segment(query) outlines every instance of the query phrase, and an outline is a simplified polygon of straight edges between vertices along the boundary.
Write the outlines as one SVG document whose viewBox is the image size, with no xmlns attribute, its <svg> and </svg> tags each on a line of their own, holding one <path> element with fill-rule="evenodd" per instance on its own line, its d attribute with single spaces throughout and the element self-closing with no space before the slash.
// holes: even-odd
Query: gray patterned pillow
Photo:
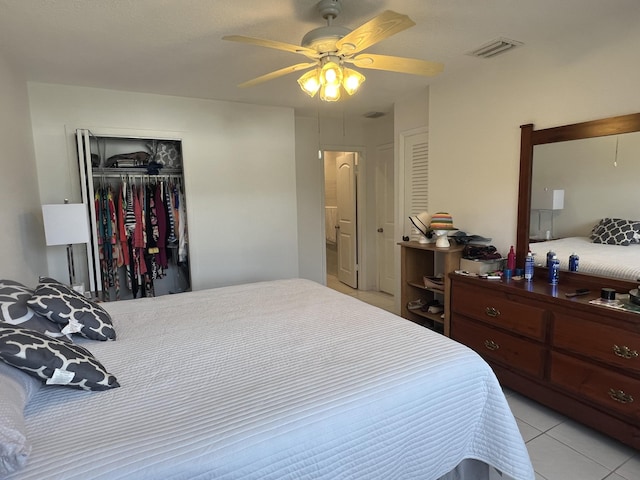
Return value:
<svg viewBox="0 0 640 480">
<path fill-rule="evenodd" d="M 34 330 L 65 341 L 71 341 L 70 337 L 61 332 L 63 326 L 53 322 L 37 314 L 27 305 L 27 301 L 33 296 L 33 290 L 17 282 L 10 280 L 0 280 L 0 321 L 24 328 Z"/>
<path fill-rule="evenodd" d="M 623 219 L 611 218 L 603 218 L 600 222 L 593 227 L 590 238 L 595 243 L 628 246 L 634 243 L 640 243 L 640 221 L 635 221 Z"/>
<path fill-rule="evenodd" d="M 110 316 L 103 308 L 67 286 L 51 278 L 42 277 L 33 295 L 27 303 L 34 311 L 56 323 L 64 325 L 62 332 L 67 334 L 76 333 L 93 340 L 115 340 L 116 336 Z"/>
<path fill-rule="evenodd" d="M 78 389 L 99 391 L 119 387 L 116 377 L 107 372 L 101 363 L 97 361 L 89 351 L 78 345 L 62 342 L 35 331 L 10 326 L 6 324 L 0 324 L 0 359 L 6 363 L 26 372 L 50 385 L 63 385 Z"/>
</svg>

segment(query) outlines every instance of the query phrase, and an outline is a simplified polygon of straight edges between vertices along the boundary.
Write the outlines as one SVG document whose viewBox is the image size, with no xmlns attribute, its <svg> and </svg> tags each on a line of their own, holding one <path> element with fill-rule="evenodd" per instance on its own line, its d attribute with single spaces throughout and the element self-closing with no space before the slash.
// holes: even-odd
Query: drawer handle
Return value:
<svg viewBox="0 0 640 480">
<path fill-rule="evenodd" d="M 499 349 L 499 345 L 492 340 L 485 340 L 484 343 L 485 347 L 490 350 L 494 351 Z"/>
<path fill-rule="evenodd" d="M 632 350 L 628 347 L 627 346 L 623 346 L 613 345 L 613 350 L 615 355 L 623 358 L 628 359 L 637 358 L 638 354 L 637 350 Z"/>
<path fill-rule="evenodd" d="M 486 315 L 487 315 L 491 317 L 497 317 L 500 315 L 500 311 L 494 307 L 486 307 L 485 311 Z"/>
<path fill-rule="evenodd" d="M 632 403 L 634 400 L 632 396 L 628 394 L 625 394 L 624 391 L 620 390 L 616 390 L 612 388 L 610 388 L 608 393 L 611 398 L 616 401 L 625 404 Z"/>
</svg>

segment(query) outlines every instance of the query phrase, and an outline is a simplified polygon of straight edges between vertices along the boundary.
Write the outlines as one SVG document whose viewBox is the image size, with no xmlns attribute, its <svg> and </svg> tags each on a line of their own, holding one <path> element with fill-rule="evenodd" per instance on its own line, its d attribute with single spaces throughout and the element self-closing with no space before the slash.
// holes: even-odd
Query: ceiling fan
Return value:
<svg viewBox="0 0 640 480">
<path fill-rule="evenodd" d="M 317 5 L 318 10 L 328 24 L 310 31 L 303 38 L 300 46 L 276 41 L 237 35 L 223 36 L 224 40 L 246 43 L 303 55 L 312 61 L 297 64 L 271 72 L 240 84 L 239 87 L 248 87 L 295 72 L 312 69 L 299 78 L 298 82 L 303 91 L 313 97 L 320 91 L 320 98 L 325 101 L 336 101 L 340 99 L 342 89 L 350 95 L 356 92 L 365 79 L 364 75 L 351 68 L 347 68 L 345 64 L 353 65 L 359 68 L 380 70 L 427 76 L 436 75 L 444 69 L 442 64 L 418 59 L 363 53 L 359 53 L 369 47 L 391 36 L 415 25 L 409 17 L 389 10 L 385 11 L 362 25 L 352 30 L 346 27 L 333 25 L 333 21 L 342 10 L 341 0 L 320 0 Z"/>
</svg>

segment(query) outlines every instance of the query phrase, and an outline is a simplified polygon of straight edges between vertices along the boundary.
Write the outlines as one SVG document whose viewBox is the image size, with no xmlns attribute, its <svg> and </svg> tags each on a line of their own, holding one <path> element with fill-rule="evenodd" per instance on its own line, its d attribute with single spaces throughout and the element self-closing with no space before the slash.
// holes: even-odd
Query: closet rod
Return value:
<svg viewBox="0 0 640 480">
<path fill-rule="evenodd" d="M 94 176 L 103 174 L 106 175 L 119 174 L 140 175 L 156 176 L 161 175 L 182 175 L 183 173 L 182 169 L 176 168 L 168 168 L 166 167 L 162 168 L 158 174 L 148 174 L 146 168 L 137 168 L 133 167 L 127 168 L 123 167 L 109 168 L 104 168 L 96 167 L 92 169 L 92 173 Z"/>
<path fill-rule="evenodd" d="M 95 179 L 104 178 L 130 178 L 159 179 L 182 179 L 182 176 L 177 174 L 160 174 L 156 175 L 144 174 L 118 173 L 95 173 L 91 176 Z"/>
</svg>

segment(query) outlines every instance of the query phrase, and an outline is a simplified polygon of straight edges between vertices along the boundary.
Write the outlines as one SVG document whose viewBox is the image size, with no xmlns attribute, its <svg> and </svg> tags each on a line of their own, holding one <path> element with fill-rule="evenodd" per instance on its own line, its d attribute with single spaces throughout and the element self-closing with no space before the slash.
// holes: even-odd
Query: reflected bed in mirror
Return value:
<svg viewBox="0 0 640 480">
<path fill-rule="evenodd" d="M 550 241 L 530 243 L 530 249 L 534 255 L 534 262 L 536 266 L 546 266 L 546 254 L 550 249 L 556 254 L 560 263 L 560 270 L 569 270 L 569 256 L 573 253 L 577 253 L 579 257 L 579 271 L 600 276 L 635 281 L 640 278 L 640 244 L 625 246 L 593 243 L 589 237 L 569 237 Z"/>
<path fill-rule="evenodd" d="M 533 125 L 522 125 L 517 244 L 518 263 L 522 264 L 529 248 L 537 254 L 536 265 L 546 265 L 546 252 L 552 250 L 557 253 L 563 270 L 567 270 L 569 254 L 576 252 L 580 257 L 580 271 L 596 276 L 636 281 L 640 276 L 640 243 L 635 243 L 640 236 L 640 226 L 635 233 L 633 223 L 626 225 L 620 242 L 609 239 L 607 243 L 621 243 L 627 246 L 593 243 L 592 229 L 604 219 L 611 218 L 633 221 L 640 221 L 640 190 L 637 186 L 637 172 L 640 167 L 640 128 L 640 113 L 534 131 Z M 560 203 L 553 195 L 562 192 Z"/>
</svg>

